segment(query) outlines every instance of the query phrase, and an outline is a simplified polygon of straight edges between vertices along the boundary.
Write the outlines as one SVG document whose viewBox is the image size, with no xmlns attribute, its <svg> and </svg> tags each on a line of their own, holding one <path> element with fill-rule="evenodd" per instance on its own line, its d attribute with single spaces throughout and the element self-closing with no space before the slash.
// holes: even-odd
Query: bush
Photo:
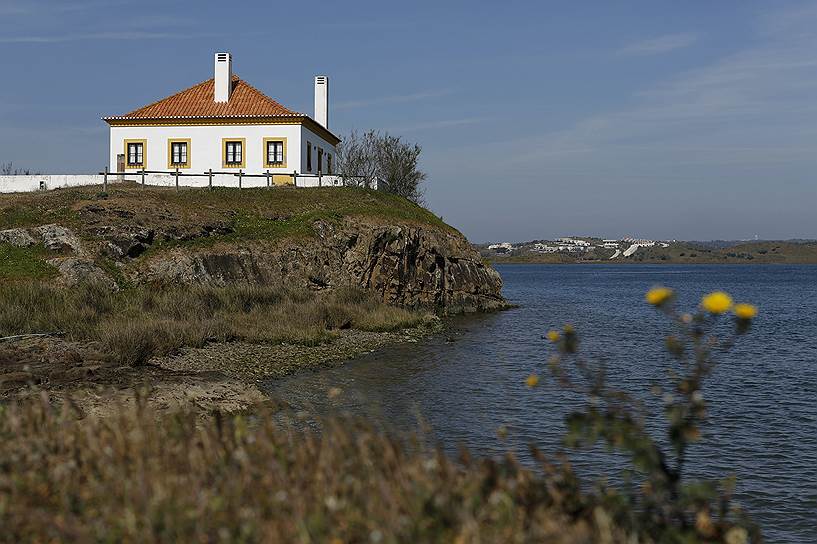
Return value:
<svg viewBox="0 0 817 544">
<path fill-rule="evenodd" d="M 113 418 L 76 420 L 70 409 L 58 414 L 48 404 L 31 403 L 0 408 L 0 521 L 4 539 L 13 542 L 45 541 L 110 542 L 542 542 L 563 543 L 604 539 L 620 541 L 624 536 L 617 528 L 598 524 L 592 510 L 566 508 L 556 478 L 547 480 L 519 466 L 513 459 L 472 461 L 466 454 L 460 464 L 408 437 L 387 437 L 359 421 L 342 419 L 324 421 L 321 432 L 298 431 L 299 425 L 280 425 L 281 414 L 263 413 L 258 417 L 216 416 L 203 422 L 185 411 L 162 417 L 138 403 L 133 408 L 120 408 Z"/>
<path fill-rule="evenodd" d="M 673 291 L 662 286 L 647 292 L 646 300 L 670 319 L 674 330 L 665 339 L 665 345 L 675 362 L 669 373 L 671 382 L 664 386 L 654 386 L 652 393 L 663 400 L 667 448 L 647 431 L 648 403 L 627 392 L 614 389 L 607 384 L 604 366 L 593 364 L 579 356 L 579 336 L 573 327 L 567 325 L 563 331 L 549 331 L 548 338 L 559 350 L 548 362 L 549 371 L 560 384 L 587 397 L 585 409 L 568 415 L 565 441 L 568 446 L 582 448 L 601 443 L 628 456 L 633 468 L 640 477 L 640 485 L 602 489 L 593 499 L 607 508 L 619 527 L 639 534 L 645 542 L 735 542 L 760 541 L 760 533 L 731 499 L 735 479 L 728 477 L 720 481 L 687 481 L 684 470 L 689 448 L 701 439 L 701 430 L 706 421 L 706 401 L 702 393 L 704 382 L 717 366 L 713 355 L 731 349 L 740 335 L 747 332 L 758 310 L 749 304 L 734 304 L 730 296 L 720 291 L 703 297 L 699 311 L 693 314 L 680 312 L 675 308 Z M 732 311 L 731 334 L 723 336 L 724 317 Z M 532 373 L 527 382 L 532 387 L 538 383 L 538 376 Z"/>
<path fill-rule="evenodd" d="M 253 286 L 161 288 L 153 286 L 140 286 L 114 293 L 99 284 L 90 284 L 71 289 L 61 289 L 37 283 L 0 285 L 0 336 L 20 334 L 63 332 L 72 340 L 101 341 L 104 348 L 124 364 L 143 364 L 153 356 L 170 354 L 184 346 L 199 347 L 209 341 L 242 340 L 252 342 L 288 342 L 314 345 L 331 340 L 337 329 L 354 328 L 373 331 L 387 331 L 413 326 L 423 322 L 422 314 L 388 306 L 377 299 L 374 294 L 350 287 L 333 292 L 320 293 L 267 286 Z"/>
</svg>

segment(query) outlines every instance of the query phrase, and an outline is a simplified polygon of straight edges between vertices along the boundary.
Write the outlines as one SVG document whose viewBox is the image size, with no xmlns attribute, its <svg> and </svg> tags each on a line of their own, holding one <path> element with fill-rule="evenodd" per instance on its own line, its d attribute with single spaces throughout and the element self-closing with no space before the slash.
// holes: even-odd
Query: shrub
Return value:
<svg viewBox="0 0 817 544">
<path fill-rule="evenodd" d="M 714 353 L 723 353 L 734 345 L 739 336 L 747 332 L 758 310 L 750 304 L 734 304 L 730 296 L 722 292 L 711 293 L 702 298 L 700 308 L 695 314 L 677 311 L 673 291 L 662 286 L 647 292 L 646 300 L 670 319 L 674 330 L 665 338 L 666 348 L 675 362 L 669 373 L 670 384 L 653 387 L 653 394 L 663 399 L 667 448 L 647 430 L 647 404 L 630 393 L 612 388 L 607 383 L 604 366 L 585 361 L 579 353 L 579 336 L 573 327 L 567 325 L 563 331 L 551 331 L 547 337 L 559 350 L 548 362 L 549 371 L 561 385 L 586 396 L 588 401 L 584 410 L 573 412 L 567 418 L 566 444 L 572 447 L 589 447 L 599 442 L 628 456 L 633 467 L 642 479 L 640 486 L 629 486 L 624 489 L 602 489 L 593 500 L 605 504 L 619 527 L 638 533 L 645 541 L 672 542 L 712 541 L 733 543 L 760 540 L 759 532 L 737 506 L 730 503 L 735 479 L 727 478 L 720 481 L 686 481 L 684 469 L 689 448 L 701 439 L 701 430 L 706 422 L 706 403 L 702 391 L 705 380 L 716 368 Z M 724 318 L 732 311 L 731 333 L 723 337 Z M 527 379 L 530 386 L 536 386 L 539 377 L 534 374 Z"/>
<path fill-rule="evenodd" d="M 322 293 L 268 286 L 252 286 L 161 288 L 153 286 L 139 286 L 114 293 L 100 284 L 86 284 L 73 289 L 61 289 L 37 283 L 0 285 L 0 335 L 63 332 L 72 340 L 97 340 L 123 364 L 142 364 L 155 355 L 169 354 L 185 346 L 197 347 L 214 340 L 222 341 L 237 339 L 252 342 L 287 342 L 314 345 L 331 340 L 337 329 L 354 328 L 373 331 L 387 331 L 417 325 L 423 320 L 422 314 L 388 306 L 376 299 L 375 295 L 349 287 L 339 291 Z"/>
</svg>

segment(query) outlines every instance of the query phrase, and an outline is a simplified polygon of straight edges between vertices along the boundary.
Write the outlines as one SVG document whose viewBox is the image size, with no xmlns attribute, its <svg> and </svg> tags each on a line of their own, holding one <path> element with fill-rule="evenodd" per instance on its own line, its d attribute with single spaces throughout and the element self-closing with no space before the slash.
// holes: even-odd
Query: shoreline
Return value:
<svg viewBox="0 0 817 544">
<path fill-rule="evenodd" d="M 604 261 L 600 260 L 588 261 L 560 262 L 538 261 L 510 261 L 486 260 L 485 262 L 491 266 L 498 265 L 548 265 L 559 266 L 582 265 L 619 265 L 623 266 L 644 265 L 652 265 L 663 266 L 680 265 L 703 266 L 707 265 L 728 266 L 754 266 L 758 265 L 779 266 L 812 266 L 817 265 L 817 261 L 799 262 L 786 262 L 780 261 L 768 262 L 717 262 L 719 261 L 707 262 L 649 261 L 628 261 L 616 260 Z"/>
<path fill-rule="evenodd" d="M 191 407 L 202 416 L 214 411 L 228 413 L 243 412 L 264 405 L 280 408 L 280 402 L 264 393 L 257 385 L 263 382 L 286 377 L 302 371 L 342 365 L 357 357 L 391 345 L 416 342 L 445 328 L 443 321 L 435 315 L 413 327 L 387 332 L 372 332 L 352 329 L 337 331 L 337 336 L 330 341 L 314 345 L 283 343 L 213 342 L 200 348 L 184 347 L 173 355 L 154 357 L 144 365 L 126 366 L 117 364 L 93 342 L 77 342 L 54 338 L 28 338 L 0 344 L 0 404 L 44 394 L 55 406 L 69 406 L 80 417 L 109 415 L 121 407 L 145 402 L 158 412 Z"/>
</svg>

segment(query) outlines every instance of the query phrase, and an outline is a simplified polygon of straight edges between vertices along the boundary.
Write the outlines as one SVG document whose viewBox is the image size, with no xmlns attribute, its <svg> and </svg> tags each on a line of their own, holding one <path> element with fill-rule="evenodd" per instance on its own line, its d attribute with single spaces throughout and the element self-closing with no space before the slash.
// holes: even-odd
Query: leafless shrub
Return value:
<svg viewBox="0 0 817 544">
<path fill-rule="evenodd" d="M 426 179 L 426 174 L 418 169 L 418 162 L 421 149 L 419 145 L 406 143 L 399 137 L 371 130 L 361 134 L 354 131 L 344 139 L 338 148 L 338 163 L 341 173 L 349 178 L 350 183 L 359 186 L 372 187 L 376 181 L 380 188 L 386 192 L 398 195 L 418 203 L 422 202 L 423 193 L 422 184 Z"/>
<path fill-rule="evenodd" d="M 0 175 L 38 175 L 39 173 L 26 168 L 26 169 L 14 167 L 13 162 L 9 161 L 8 163 L 0 163 Z"/>
</svg>

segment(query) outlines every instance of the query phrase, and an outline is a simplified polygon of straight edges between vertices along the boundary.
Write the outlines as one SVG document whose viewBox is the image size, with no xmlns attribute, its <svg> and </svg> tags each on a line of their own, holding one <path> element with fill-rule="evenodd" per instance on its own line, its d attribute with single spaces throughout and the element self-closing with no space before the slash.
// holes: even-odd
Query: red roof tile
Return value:
<svg viewBox="0 0 817 544">
<path fill-rule="evenodd" d="M 151 119 L 189 117 L 225 118 L 234 117 L 303 116 L 306 115 L 291 110 L 265 95 L 260 91 L 234 75 L 232 79 L 233 88 L 228 102 L 218 103 L 214 101 L 214 79 L 210 79 L 173 95 L 133 111 L 123 116 L 113 116 L 104 119 Z"/>
</svg>

